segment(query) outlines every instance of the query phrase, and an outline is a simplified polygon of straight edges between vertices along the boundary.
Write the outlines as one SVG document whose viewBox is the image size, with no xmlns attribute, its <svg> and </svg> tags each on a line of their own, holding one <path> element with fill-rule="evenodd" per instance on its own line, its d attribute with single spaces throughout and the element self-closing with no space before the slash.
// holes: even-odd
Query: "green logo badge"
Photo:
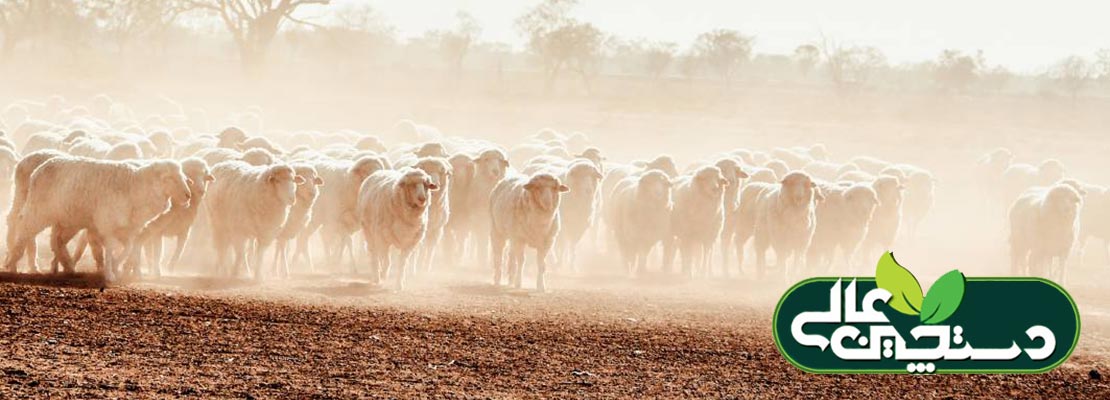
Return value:
<svg viewBox="0 0 1110 400">
<path fill-rule="evenodd" d="M 875 278 L 811 278 L 794 285 L 780 300 L 773 316 L 773 336 L 780 353 L 798 368 L 813 373 L 1042 373 L 1057 367 L 1069 357 L 1079 340 L 1080 318 L 1075 302 L 1063 288 L 1046 279 L 1029 277 L 967 278 L 957 269 L 944 274 L 925 291 L 911 272 L 896 262 L 892 253 L 885 253 L 878 262 Z"/>
</svg>

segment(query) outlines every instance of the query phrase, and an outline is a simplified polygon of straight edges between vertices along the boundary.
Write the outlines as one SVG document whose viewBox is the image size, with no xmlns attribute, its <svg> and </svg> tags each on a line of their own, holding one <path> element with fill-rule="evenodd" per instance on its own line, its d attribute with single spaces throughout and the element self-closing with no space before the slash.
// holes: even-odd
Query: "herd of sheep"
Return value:
<svg viewBox="0 0 1110 400">
<path fill-rule="evenodd" d="M 902 237 L 912 237 L 933 206 L 936 178 L 924 168 L 865 156 L 833 161 L 824 145 L 758 150 L 738 149 L 711 155 L 682 168 L 668 155 L 624 163 L 612 162 L 581 133 L 565 135 L 546 128 L 507 149 L 493 142 L 444 135 L 432 127 L 404 120 L 393 127 L 398 143 L 389 147 L 377 136 L 354 132 L 262 131 L 258 109 L 238 115 L 237 124 L 207 133 L 207 115 L 166 100 L 167 111 L 144 118 L 107 96 L 100 94 L 83 106 L 54 95 L 44 102 L 18 101 L 3 109 L 0 143 L 3 195 L 9 194 L 5 268 L 14 273 L 24 258 L 27 272 L 40 272 L 37 236 L 50 228 L 51 272 L 72 272 L 86 250 L 107 278 L 173 270 L 187 249 L 203 255 L 200 272 L 214 276 L 288 276 L 291 264 L 312 272 L 321 270 L 312 250 L 322 250 L 329 269 L 368 274 L 379 283 L 391 279 L 402 289 L 407 275 L 470 259 L 492 267 L 493 283 L 521 287 L 525 263 L 536 264 L 536 289 L 545 291 L 547 266 L 575 269 L 580 247 L 617 253 L 627 274 L 639 275 L 651 268 L 693 276 L 742 274 L 746 255 L 755 254 L 755 274 L 816 274 L 866 262 Z M 980 172 L 997 185 L 990 194 L 1010 203 L 1011 253 L 1014 274 L 1051 274 L 1062 278 L 1065 260 L 1087 237 L 1110 238 L 1110 196 L 1105 189 L 1066 178 L 1062 163 L 1051 159 L 1037 166 L 1015 164 L 1008 150 L 998 149 L 979 161 Z M 163 259 L 162 242 L 174 237 L 174 251 Z M 767 250 L 773 250 L 775 269 L 767 267 Z"/>
</svg>

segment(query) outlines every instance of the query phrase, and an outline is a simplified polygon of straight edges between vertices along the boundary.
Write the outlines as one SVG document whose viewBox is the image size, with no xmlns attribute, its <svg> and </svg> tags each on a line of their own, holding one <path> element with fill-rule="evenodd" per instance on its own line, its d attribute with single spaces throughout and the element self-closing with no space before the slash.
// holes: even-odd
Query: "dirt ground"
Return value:
<svg viewBox="0 0 1110 400">
<path fill-rule="evenodd" d="M 491 287 L 478 271 L 466 271 L 433 280 L 419 277 L 402 293 L 370 286 L 359 275 L 334 278 L 307 275 L 284 281 L 223 283 L 200 278 L 177 277 L 100 290 L 96 281 L 42 279 L 0 283 L 1 398 L 52 397 L 103 398 L 416 398 L 620 398 L 625 397 L 692 398 L 1108 398 L 1110 382 L 1092 376 L 1109 372 L 1105 316 L 1084 312 L 1084 333 L 1077 351 L 1067 363 L 1049 374 L 1019 376 L 817 376 L 795 370 L 776 352 L 769 329 L 772 306 L 786 284 L 757 282 L 742 278 L 692 282 L 658 275 L 632 283 L 620 276 L 561 274 L 552 279 L 553 290 L 544 294 Z M 1097 286 L 1077 286 L 1076 297 L 1097 292 Z"/>
</svg>

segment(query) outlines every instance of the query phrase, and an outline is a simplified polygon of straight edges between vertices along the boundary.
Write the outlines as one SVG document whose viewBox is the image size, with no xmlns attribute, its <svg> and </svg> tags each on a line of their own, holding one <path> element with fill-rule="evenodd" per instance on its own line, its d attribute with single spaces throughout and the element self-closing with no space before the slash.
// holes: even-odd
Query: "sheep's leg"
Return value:
<svg viewBox="0 0 1110 400">
<path fill-rule="evenodd" d="M 123 247 L 126 252 L 127 246 L 114 236 L 110 234 L 100 238 L 92 238 L 92 232 L 86 231 L 86 237 L 89 237 L 90 242 L 95 241 L 102 244 L 104 263 L 103 267 L 105 279 L 110 282 L 115 281 L 117 274 L 117 267 L 118 261 L 113 249 Z"/>
<path fill-rule="evenodd" d="M 490 257 L 493 262 L 493 282 L 494 286 L 499 286 L 502 278 L 502 272 L 504 265 L 504 255 L 506 244 L 505 238 L 498 236 L 491 237 L 491 252 Z M 509 268 L 512 268 L 510 260 L 510 264 Z"/>
<path fill-rule="evenodd" d="M 546 255 L 550 252 L 551 246 L 549 242 L 537 250 L 536 259 L 537 257 L 537 272 L 536 283 L 537 291 L 542 293 L 546 291 L 546 272 L 547 266 Z"/>
<path fill-rule="evenodd" d="M 722 234 L 719 240 L 719 247 L 721 251 L 722 271 L 724 277 L 728 278 L 730 274 L 728 266 L 730 263 L 730 254 L 731 249 L 730 246 L 733 242 L 732 237 L 731 239 L 732 233 L 722 233 Z"/>
<path fill-rule="evenodd" d="M 398 269 L 397 284 L 398 291 L 403 291 L 405 286 L 406 276 L 406 272 L 409 267 L 411 257 L 413 250 L 411 249 L 401 249 L 398 255 L 398 260 L 400 264 L 400 268 Z"/>
<path fill-rule="evenodd" d="M 162 272 L 164 245 L 163 237 L 159 235 L 150 241 L 150 248 L 151 250 L 149 263 L 153 277 L 160 277 Z"/>
<path fill-rule="evenodd" d="M 311 249 L 309 245 L 309 240 L 312 236 L 319 228 L 321 224 L 313 218 L 305 229 L 297 235 L 296 248 L 293 258 L 295 263 L 299 259 L 298 256 L 303 257 L 310 271 L 316 271 L 312 260 Z"/>
<path fill-rule="evenodd" d="M 263 272 L 264 256 L 265 252 L 274 240 L 272 236 L 266 236 L 268 237 L 259 238 L 255 244 L 254 254 L 252 267 L 254 274 L 254 279 L 257 281 L 261 281 L 263 277 Z"/>
<path fill-rule="evenodd" d="M 738 274 L 743 275 L 744 250 L 748 240 L 750 236 L 737 232 L 734 237 L 733 242 L 733 247 L 736 254 L 737 262 L 736 267 L 737 265 Z"/>
<path fill-rule="evenodd" d="M 50 243 L 51 249 L 54 255 L 54 260 L 52 263 L 52 273 L 57 273 L 60 265 L 62 270 L 68 273 L 72 273 L 74 269 L 74 261 L 71 257 L 66 246 L 68 243 L 77 232 L 77 230 L 63 228 L 56 226 L 52 229 Z"/>
<path fill-rule="evenodd" d="M 74 250 L 73 256 L 73 260 L 74 264 L 79 263 L 82 257 L 83 257 L 84 253 L 88 247 L 89 242 L 88 235 L 88 230 L 81 232 Z"/>
<path fill-rule="evenodd" d="M 289 270 L 288 269 L 287 246 L 289 241 L 284 239 L 278 239 L 275 244 L 273 267 L 274 275 L 283 278 L 288 277 Z"/>
<path fill-rule="evenodd" d="M 524 255 L 525 245 L 515 240 L 510 240 L 509 246 L 510 248 L 510 266 L 509 264 L 510 279 L 511 283 L 514 288 L 519 289 L 522 287 L 522 277 L 525 254 Z"/>
<path fill-rule="evenodd" d="M 673 273 L 674 267 L 673 265 L 676 251 L 676 247 L 675 239 L 671 237 L 663 238 L 662 270 L 666 273 Z"/>
<path fill-rule="evenodd" d="M 189 231 L 187 231 L 180 235 L 176 238 L 175 249 L 173 254 L 169 261 L 167 267 L 168 273 L 173 273 L 177 264 L 178 264 L 191 235 Z"/>
<path fill-rule="evenodd" d="M 433 270 L 435 260 L 440 243 L 442 239 L 442 230 L 431 233 L 425 240 L 422 254 L 425 258 L 421 261 L 421 265 L 424 270 L 430 272 Z"/>
</svg>

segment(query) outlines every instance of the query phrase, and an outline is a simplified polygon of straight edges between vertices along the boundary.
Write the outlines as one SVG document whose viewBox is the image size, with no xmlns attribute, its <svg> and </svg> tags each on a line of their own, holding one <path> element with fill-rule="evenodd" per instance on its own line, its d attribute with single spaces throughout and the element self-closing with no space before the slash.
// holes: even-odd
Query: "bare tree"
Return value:
<svg viewBox="0 0 1110 400">
<path fill-rule="evenodd" d="M 469 53 L 481 32 L 481 26 L 473 16 L 464 11 L 459 11 L 456 15 L 455 25 L 451 30 L 431 32 L 430 34 L 438 44 L 440 54 L 455 74 L 459 75 L 462 70 L 463 61 Z"/>
<path fill-rule="evenodd" d="M 811 44 L 804 44 L 799 46 L 794 50 L 793 59 L 798 68 L 801 73 L 802 77 L 808 77 L 809 75 L 819 62 L 821 57 L 820 50 L 815 46 Z"/>
<path fill-rule="evenodd" d="M 11 58 L 16 47 L 23 42 L 29 42 L 32 48 L 42 49 L 47 42 L 75 48 L 75 43 L 84 39 L 86 28 L 90 28 L 86 23 L 79 3 L 72 0 L 0 0 L 0 33 L 4 38 L 0 51 L 2 51 L 3 59 L 7 61 Z"/>
<path fill-rule="evenodd" d="M 165 29 L 174 23 L 178 16 L 188 9 L 185 0 L 88 0 L 86 6 L 102 32 L 108 36 L 116 45 L 118 50 L 121 54 L 129 43 L 135 39 L 144 35 Z"/>
<path fill-rule="evenodd" d="M 726 86 L 730 86 L 734 77 L 743 64 L 747 62 L 751 55 L 754 38 L 745 36 L 734 30 L 718 29 L 699 35 L 694 44 L 694 51 L 705 63 L 709 67 L 725 82 Z"/>
<path fill-rule="evenodd" d="M 985 66 L 985 58 L 981 50 L 974 55 L 965 54 L 959 50 L 945 49 L 938 57 L 934 71 L 934 79 L 944 89 L 955 92 L 963 92 L 979 78 L 981 71 Z"/>
<path fill-rule="evenodd" d="M 874 71 L 886 65 L 886 58 L 876 47 L 844 46 L 823 36 L 820 49 L 825 59 L 830 78 L 838 90 L 855 89 L 865 85 Z"/>
<path fill-rule="evenodd" d="M 258 69 L 265 63 L 266 55 L 283 22 L 288 21 L 302 22 L 291 15 L 302 6 L 311 5 L 327 5 L 331 0 L 187 0 L 190 8 L 208 10 L 218 15 L 231 35 L 239 51 L 241 64 L 249 71 Z"/>
<path fill-rule="evenodd" d="M 590 78 L 596 70 L 604 38 L 602 32 L 592 24 L 578 21 L 568 14 L 577 4 L 577 0 L 545 0 L 516 19 L 516 26 L 528 39 L 528 47 L 542 62 L 546 77 L 546 87 L 549 91 L 561 72 L 565 70 L 576 72 L 580 77 L 587 90 L 591 92 Z"/>
<path fill-rule="evenodd" d="M 1069 56 L 1060 61 L 1049 70 L 1049 78 L 1060 88 L 1069 94 L 1073 102 L 1077 98 L 1079 93 L 1089 85 L 1092 80 L 1094 73 L 1093 69 L 1086 59 L 1080 56 Z"/>
<path fill-rule="evenodd" d="M 674 60 L 677 49 L 677 44 L 670 42 L 654 42 L 647 45 L 643 50 L 644 71 L 654 80 L 658 80 L 667 70 Z"/>
</svg>

